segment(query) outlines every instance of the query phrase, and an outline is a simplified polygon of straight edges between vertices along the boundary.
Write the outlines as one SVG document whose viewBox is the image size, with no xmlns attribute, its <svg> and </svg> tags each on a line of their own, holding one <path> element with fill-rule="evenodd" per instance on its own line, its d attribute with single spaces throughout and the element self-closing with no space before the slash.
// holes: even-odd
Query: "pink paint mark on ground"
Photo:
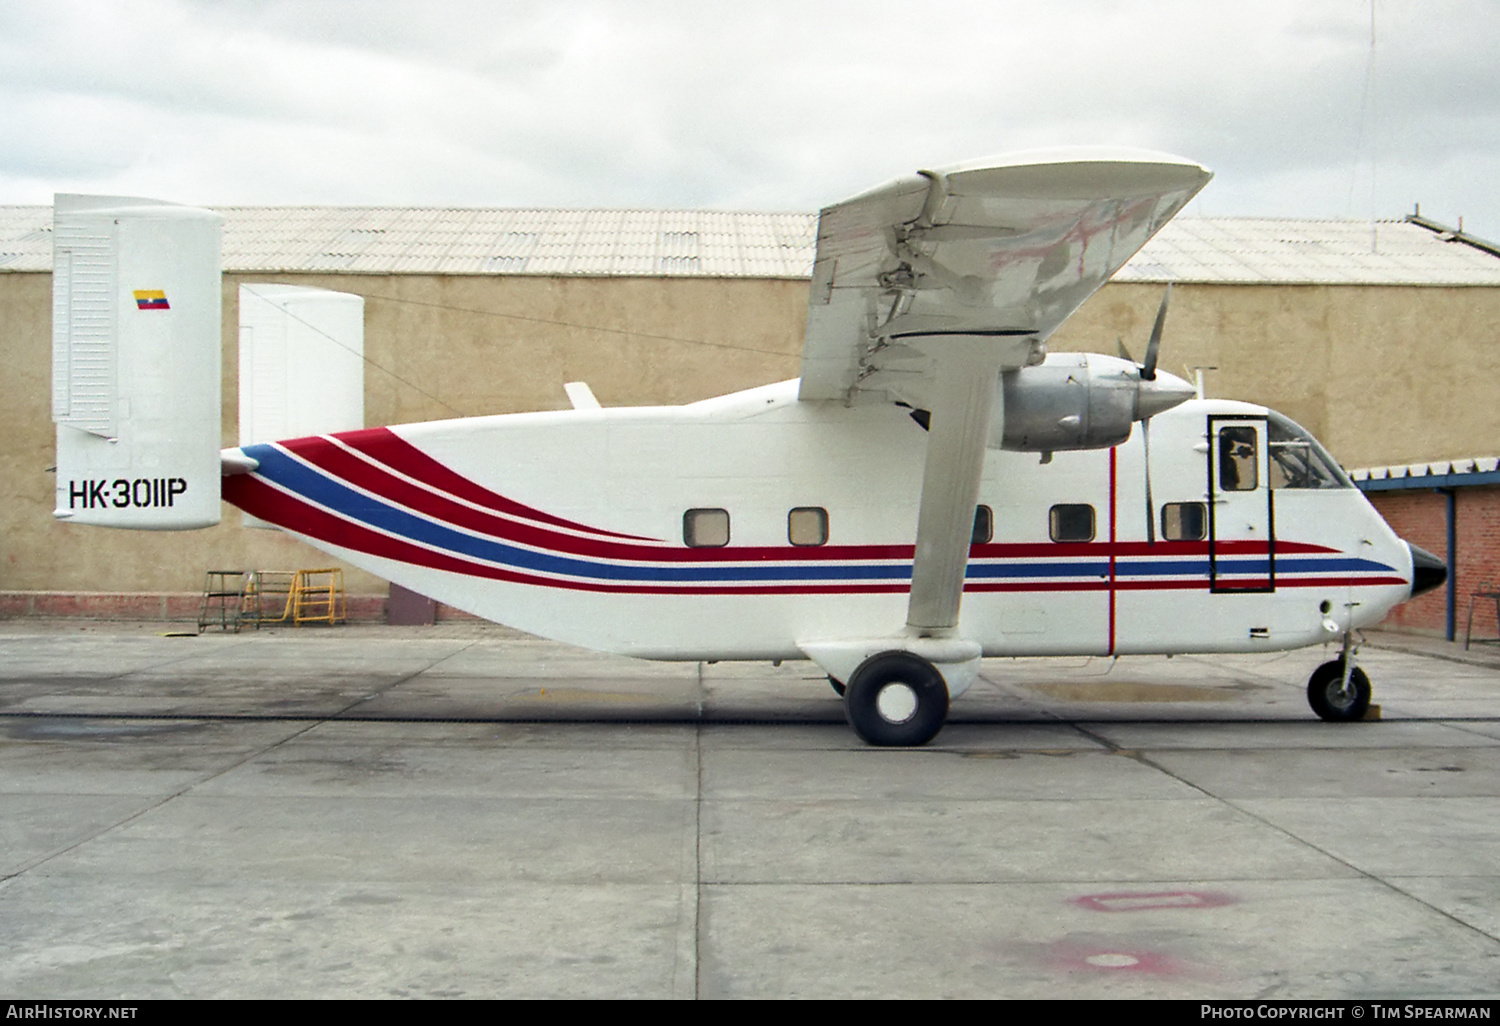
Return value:
<svg viewBox="0 0 1500 1026">
<path fill-rule="evenodd" d="M 1219 907 L 1236 903 L 1239 899 L 1232 895 L 1216 892 L 1174 891 L 1170 892 L 1125 892 L 1085 895 L 1072 899 L 1073 903 L 1092 910 L 1106 912 L 1125 912 L 1158 909 L 1201 909 Z"/>
<path fill-rule="evenodd" d="M 1050 947 L 1047 960 L 1053 969 L 1069 972 L 1126 973 L 1165 976 L 1180 976 L 1190 974 L 1191 968 L 1179 960 L 1161 952 L 1130 948 L 1081 946 L 1071 942 L 1064 942 Z"/>
</svg>

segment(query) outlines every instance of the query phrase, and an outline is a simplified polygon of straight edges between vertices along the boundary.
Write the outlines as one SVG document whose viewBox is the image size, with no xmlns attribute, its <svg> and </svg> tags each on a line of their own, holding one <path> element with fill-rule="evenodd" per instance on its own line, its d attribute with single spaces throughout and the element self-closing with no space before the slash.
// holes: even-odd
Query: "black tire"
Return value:
<svg viewBox="0 0 1500 1026">
<path fill-rule="evenodd" d="M 830 674 L 827 678 L 830 685 L 838 696 L 843 697 L 846 692 L 846 685 L 831 675 Z"/>
<path fill-rule="evenodd" d="M 844 695 L 846 717 L 857 734 L 868 743 L 880 746 L 920 746 L 931 740 L 942 729 L 949 707 L 948 689 L 941 674 L 930 662 L 908 652 L 890 651 L 869 658 L 850 676 Z"/>
<path fill-rule="evenodd" d="M 1318 667 L 1310 677 L 1308 685 L 1308 700 L 1313 711 L 1325 721 L 1344 722 L 1360 720 L 1365 716 L 1371 701 L 1371 687 L 1368 677 L 1361 668 L 1355 667 L 1350 676 L 1350 688 L 1348 693 L 1342 695 L 1343 660 L 1333 660 Z"/>
</svg>

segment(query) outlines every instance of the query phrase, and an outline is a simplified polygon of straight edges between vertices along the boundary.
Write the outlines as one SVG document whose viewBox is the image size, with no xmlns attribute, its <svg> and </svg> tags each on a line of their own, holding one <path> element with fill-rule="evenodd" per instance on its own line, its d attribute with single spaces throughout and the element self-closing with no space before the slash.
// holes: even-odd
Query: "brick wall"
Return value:
<svg viewBox="0 0 1500 1026">
<path fill-rule="evenodd" d="M 1500 486 L 1458 488 L 1456 495 L 1457 558 L 1456 591 L 1456 629 L 1459 640 L 1463 638 L 1472 594 L 1477 591 L 1500 590 Z M 1369 493 L 1373 504 L 1400 537 L 1446 560 L 1445 495 L 1426 490 Z M 1387 626 L 1427 633 L 1442 633 L 1445 627 L 1445 589 L 1440 588 L 1394 609 L 1385 622 Z M 1500 635 L 1494 602 L 1480 602 L 1475 606 L 1473 630 L 1475 638 L 1495 638 Z"/>
<path fill-rule="evenodd" d="M 196 623 L 202 598 L 199 592 L 138 593 L 0 591 L 0 620 L 27 617 L 51 619 L 71 619 L 178 622 Z M 387 595 L 345 595 L 349 622 L 385 622 L 387 618 Z M 436 603 L 435 622 L 478 621 L 477 616 L 442 603 Z"/>
</svg>

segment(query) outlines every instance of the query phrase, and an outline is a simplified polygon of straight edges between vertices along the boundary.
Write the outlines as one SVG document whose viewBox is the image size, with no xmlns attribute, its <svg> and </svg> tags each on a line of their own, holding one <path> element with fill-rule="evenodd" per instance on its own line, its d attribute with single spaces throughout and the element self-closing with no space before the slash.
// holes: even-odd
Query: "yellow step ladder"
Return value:
<svg viewBox="0 0 1500 1026">
<path fill-rule="evenodd" d="M 258 570 L 250 572 L 242 606 L 241 618 L 246 622 L 254 623 L 258 629 L 263 624 L 289 622 L 293 612 L 293 597 L 298 571 Z"/>
<path fill-rule="evenodd" d="M 240 608 L 240 621 L 253 623 L 259 628 L 262 624 L 281 623 L 303 624 L 316 622 L 341 623 L 347 621 L 347 606 L 342 568 L 319 568 L 294 570 L 261 570 L 248 573 Z"/>
<path fill-rule="evenodd" d="M 311 622 L 325 622 L 331 625 L 347 621 L 347 609 L 342 570 L 338 568 L 298 570 L 293 585 L 292 609 L 294 622 L 298 625 Z"/>
</svg>

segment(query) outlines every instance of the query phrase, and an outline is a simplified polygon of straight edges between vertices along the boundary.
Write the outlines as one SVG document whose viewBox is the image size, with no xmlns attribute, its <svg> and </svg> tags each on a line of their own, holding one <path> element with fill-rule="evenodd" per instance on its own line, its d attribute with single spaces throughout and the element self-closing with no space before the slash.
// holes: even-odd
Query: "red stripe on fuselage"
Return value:
<svg viewBox="0 0 1500 1026">
<path fill-rule="evenodd" d="M 550 552 L 621 561 L 702 563 L 775 561 L 911 560 L 913 546 L 750 546 L 703 548 L 680 546 L 631 544 L 598 538 L 584 538 L 489 514 L 420 487 L 361 459 L 326 438 L 311 437 L 280 444 L 284 449 L 341 482 L 347 483 L 445 524 Z M 595 528 L 582 528 L 598 535 L 611 534 Z M 612 534 L 616 538 L 636 538 L 640 536 Z"/>
<path fill-rule="evenodd" d="M 909 592 L 908 582 L 764 585 L 707 584 L 699 586 L 622 584 L 552 578 L 504 569 L 439 552 L 376 531 L 320 509 L 265 482 L 255 475 L 237 475 L 223 479 L 223 498 L 252 515 L 320 541 L 383 558 L 466 576 L 546 588 L 619 594 L 710 595 L 897 594 Z M 1086 581 L 974 581 L 966 583 L 965 592 L 1062 592 L 1103 590 L 1111 586 L 1108 580 Z M 1322 577 L 1281 579 L 1282 587 L 1406 584 L 1401 578 Z M 1208 589 L 1208 579 L 1204 577 L 1190 580 L 1146 581 L 1116 581 L 1114 586 L 1121 590 L 1151 590 Z"/>
<path fill-rule="evenodd" d="M 543 512 L 495 493 L 459 474 L 384 427 L 337 433 L 333 437 L 401 473 L 458 497 L 502 513 L 560 527 L 611 537 L 647 541 L 652 539 L 594 528 Z M 298 453 L 300 444 L 325 440 L 314 437 L 281 443 L 290 451 Z"/>
<path fill-rule="evenodd" d="M 548 514 L 494 493 L 444 466 L 385 428 L 335 434 L 334 438 L 384 465 L 366 462 L 325 437 L 314 436 L 278 443 L 282 448 L 339 481 L 343 481 L 442 523 L 547 551 L 593 558 L 629 561 L 706 563 L 774 561 L 791 562 L 824 562 L 913 559 L 913 545 L 739 546 L 691 548 L 593 527 Z M 1124 558 L 1132 556 L 1207 556 L 1208 542 L 1112 542 L 1106 543 L 989 543 L 970 547 L 970 559 L 1081 558 Z M 1220 555 L 1264 555 L 1266 542 L 1243 540 L 1218 542 Z M 1277 554 L 1336 552 L 1327 546 L 1277 541 Z M 598 536 L 586 539 L 537 526 L 545 523 Z M 506 519 L 453 500 L 450 495 L 520 520 Z M 404 478 L 411 478 L 439 491 L 431 491 Z M 609 539 L 625 539 L 638 545 Z"/>
<path fill-rule="evenodd" d="M 655 540 L 591 526 L 548 514 L 495 493 L 460 475 L 385 428 L 335 434 L 333 438 L 381 463 L 384 467 L 361 460 L 325 438 L 316 436 L 279 443 L 284 449 L 337 478 L 441 521 L 491 536 L 558 552 L 608 559 L 693 562 L 887 560 L 913 558 L 913 545 L 738 546 L 692 548 L 664 543 L 628 545 L 601 539 L 618 539 L 650 543 Z M 1107 543 L 990 543 L 970 547 L 971 558 L 1044 558 L 1208 555 L 1208 542 L 1115 542 Z M 581 531 L 601 537 L 598 542 L 498 518 L 453 501 L 450 495 L 521 520 Z M 1224 555 L 1250 555 L 1266 553 L 1266 543 L 1254 540 L 1219 541 L 1218 552 Z M 1336 552 L 1330 547 L 1277 540 L 1277 554 Z M 439 491 L 429 491 L 387 471 L 386 467 Z"/>
<path fill-rule="evenodd" d="M 910 590 L 907 583 L 800 585 L 728 585 L 716 583 L 699 586 L 622 584 L 544 577 L 479 563 L 437 551 L 372 530 L 314 506 L 276 488 L 254 475 L 238 475 L 223 479 L 223 498 L 249 513 L 286 529 L 333 545 L 413 565 L 472 577 L 558 589 L 625 594 L 853 594 L 904 593 Z"/>
</svg>

